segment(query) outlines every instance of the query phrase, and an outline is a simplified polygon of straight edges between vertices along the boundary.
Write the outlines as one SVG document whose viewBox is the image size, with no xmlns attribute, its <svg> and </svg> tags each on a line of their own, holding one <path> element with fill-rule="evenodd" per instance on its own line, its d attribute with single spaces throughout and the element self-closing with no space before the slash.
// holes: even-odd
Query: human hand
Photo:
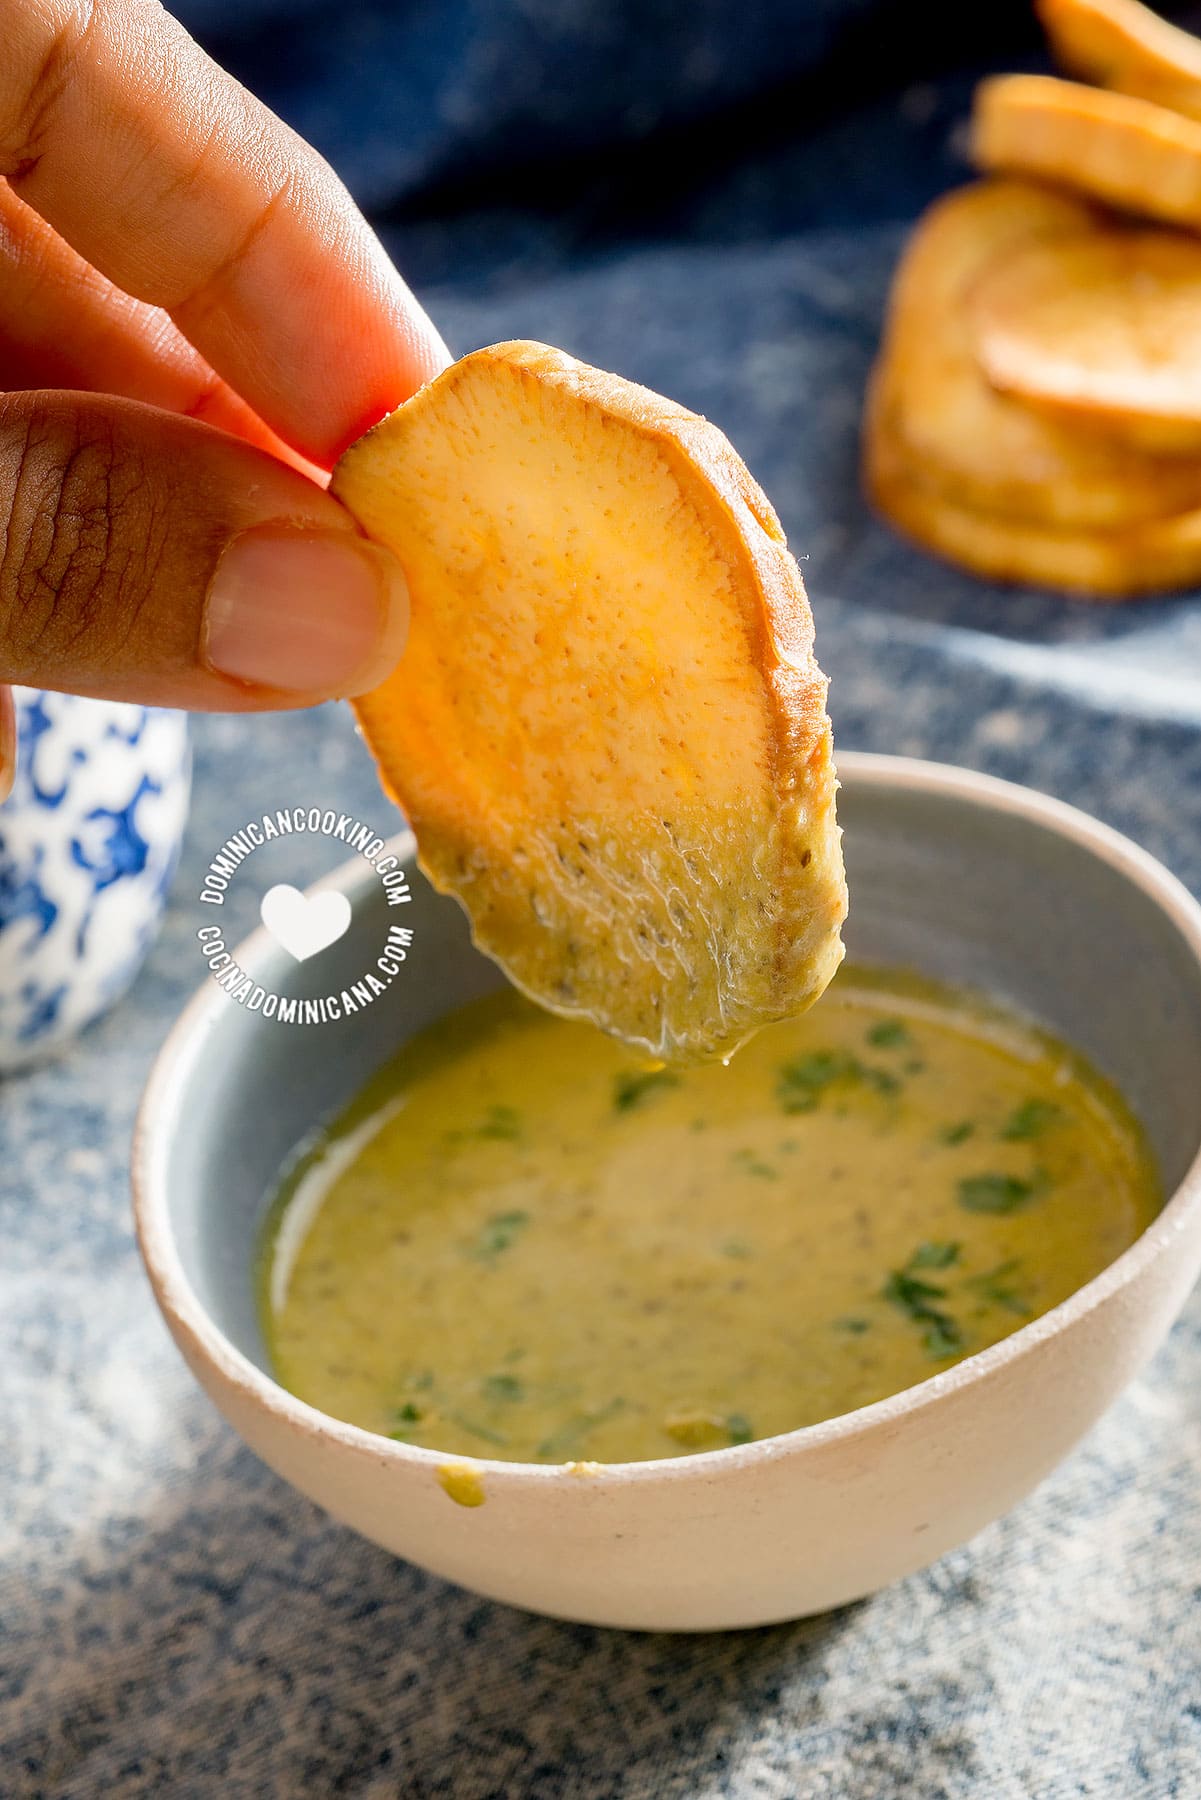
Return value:
<svg viewBox="0 0 1201 1800">
<path fill-rule="evenodd" d="M 407 625 L 407 595 L 398 563 L 359 534 L 346 511 L 317 484 L 343 448 L 446 364 L 448 352 L 340 183 L 315 152 L 209 59 L 155 0 L 0 0 L 0 175 L 0 390 L 0 679 L 103 697 L 215 711 L 276 708 L 368 691 L 396 665 Z M 0 687 L 0 798 L 10 785 L 13 754 L 11 697 Z"/>
</svg>

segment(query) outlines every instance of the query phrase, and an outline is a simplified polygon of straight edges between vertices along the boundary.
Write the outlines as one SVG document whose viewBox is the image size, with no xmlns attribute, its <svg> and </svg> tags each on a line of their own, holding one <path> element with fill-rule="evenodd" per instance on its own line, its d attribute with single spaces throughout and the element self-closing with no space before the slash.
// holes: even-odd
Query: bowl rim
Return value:
<svg viewBox="0 0 1201 1800">
<path fill-rule="evenodd" d="M 536 1464 L 430 1449 L 388 1439 L 324 1413 L 289 1392 L 235 1347 L 208 1313 L 188 1279 L 170 1224 L 166 1159 L 193 1071 L 226 1014 L 228 996 L 206 978 L 178 1016 L 153 1062 L 135 1121 L 130 1159 L 135 1234 L 156 1302 L 178 1339 L 235 1390 L 304 1438 L 322 1440 L 373 1462 L 425 1472 L 462 1464 L 488 1472 L 489 1491 L 561 1479 L 572 1463 Z M 1152 1224 L 1105 1269 L 1054 1307 L 1001 1340 L 922 1381 L 855 1410 L 775 1436 L 683 1456 L 594 1465 L 604 1483 L 711 1479 L 735 1475 L 746 1468 L 824 1448 L 925 1410 L 1036 1350 L 1131 1284 L 1162 1256 L 1201 1209 L 1201 1146 Z M 882 753 L 848 751 L 836 758 L 840 773 L 878 789 L 937 794 L 1019 817 L 1075 842 L 1141 889 L 1177 929 L 1201 971 L 1201 905 L 1178 878 L 1140 845 L 1082 810 L 1029 787 L 954 765 Z M 306 890 L 339 889 L 355 903 L 371 886 L 372 872 L 357 857 L 337 867 Z M 271 949 L 269 934 L 260 925 L 232 953 L 249 970 Z M 404 829 L 389 845 L 406 865 L 416 860 L 413 832 Z M 596 1483 L 572 1483 L 581 1494 Z"/>
</svg>

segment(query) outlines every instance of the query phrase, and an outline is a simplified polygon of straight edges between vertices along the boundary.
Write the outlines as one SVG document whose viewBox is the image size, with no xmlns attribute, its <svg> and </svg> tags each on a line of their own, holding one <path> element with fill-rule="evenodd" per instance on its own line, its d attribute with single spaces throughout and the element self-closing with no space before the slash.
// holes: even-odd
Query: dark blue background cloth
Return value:
<svg viewBox="0 0 1201 1800">
<path fill-rule="evenodd" d="M 1201 1296 L 1146 1374 L 1038 1494 L 957 1554 L 859 1607 L 771 1631 L 670 1640 L 559 1625 L 476 1600 L 351 1537 L 259 1465 L 217 1416 L 183 1369 L 154 1310 L 131 1240 L 126 1175 L 132 1114 L 153 1053 L 197 980 L 195 892 L 216 846 L 255 813 L 302 798 L 389 826 L 391 818 L 342 708 L 196 721 L 196 804 L 164 936 L 130 999 L 57 1064 L 4 1086 L 0 1108 L 0 1797 L 11 1800 L 302 1800 L 719 1800 L 1199 1800 L 1201 1781 Z M 986 69 L 1039 66 L 1043 51 L 1024 3 L 814 0 L 187 0 L 182 14 L 215 54 L 318 145 L 346 178 L 457 351 L 513 335 L 538 336 L 692 404 L 727 430 L 773 498 L 807 570 L 838 744 L 963 762 L 1059 794 L 1130 832 L 1201 893 L 1201 603 L 1192 595 L 1114 609 L 980 584 L 903 546 L 863 509 L 855 477 L 859 409 L 892 269 L 907 227 L 930 197 L 968 175 L 960 152 L 973 79 Z M 231 925 L 253 924 L 249 892 Z"/>
</svg>

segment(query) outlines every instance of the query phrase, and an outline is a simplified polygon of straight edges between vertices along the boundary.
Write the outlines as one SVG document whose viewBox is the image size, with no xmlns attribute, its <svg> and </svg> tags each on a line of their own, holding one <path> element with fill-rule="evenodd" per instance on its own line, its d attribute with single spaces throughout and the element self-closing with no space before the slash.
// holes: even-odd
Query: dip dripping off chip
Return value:
<svg viewBox="0 0 1201 1800">
<path fill-rule="evenodd" d="M 822 993 L 842 957 L 839 932 L 846 908 L 825 680 L 814 658 L 812 620 L 799 571 L 772 508 L 722 434 L 703 419 L 649 391 L 536 343 L 514 342 L 479 351 L 457 362 L 353 446 L 336 467 L 332 490 L 404 566 L 412 596 L 411 635 L 400 667 L 356 708 L 385 784 L 411 819 L 426 874 L 465 906 L 476 942 L 526 993 L 554 1011 L 589 1020 L 659 1059 L 683 1062 L 728 1055 L 761 1025 L 800 1012 Z"/>
</svg>

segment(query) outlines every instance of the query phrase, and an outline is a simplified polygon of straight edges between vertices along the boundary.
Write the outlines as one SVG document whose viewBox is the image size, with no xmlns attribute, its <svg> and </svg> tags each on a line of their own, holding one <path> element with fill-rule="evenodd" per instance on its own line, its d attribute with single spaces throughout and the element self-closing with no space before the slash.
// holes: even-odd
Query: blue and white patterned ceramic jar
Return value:
<svg viewBox="0 0 1201 1800">
<path fill-rule="evenodd" d="M 0 1070 L 11 1070 L 51 1052 L 102 1012 L 133 981 L 156 932 L 187 815 L 190 774 L 186 719 L 178 713 L 19 688 L 15 692 L 20 757 L 12 797 L 0 809 Z"/>
</svg>

